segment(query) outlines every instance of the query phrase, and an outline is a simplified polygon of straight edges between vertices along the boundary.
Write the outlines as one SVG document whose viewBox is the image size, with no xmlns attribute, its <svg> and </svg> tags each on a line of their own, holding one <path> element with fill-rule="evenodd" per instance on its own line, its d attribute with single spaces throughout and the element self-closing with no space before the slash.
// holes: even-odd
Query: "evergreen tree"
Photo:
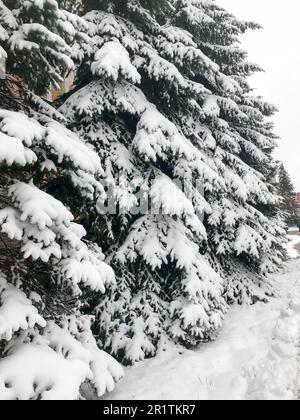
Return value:
<svg viewBox="0 0 300 420">
<path fill-rule="evenodd" d="M 296 195 L 292 180 L 283 163 L 280 163 L 278 169 L 278 193 L 281 198 L 282 196 L 281 208 L 284 213 L 286 224 L 289 226 L 295 226 L 299 223 L 300 217 L 300 213 L 299 208 L 295 199 Z"/>
<path fill-rule="evenodd" d="M 104 246 L 117 275 L 117 283 L 95 308 L 97 317 L 94 329 L 104 347 L 125 361 L 133 362 L 155 353 L 159 342 L 167 338 L 189 346 L 212 337 L 221 324 L 226 308 L 226 301 L 251 302 L 256 299 L 265 300 L 272 290 L 266 275 L 277 269 L 281 258 L 281 237 L 285 234 L 278 210 L 278 200 L 272 187 L 266 180 L 275 168 L 271 153 L 277 143 L 271 125 L 264 120 L 275 112 L 275 108 L 252 94 L 246 77 L 260 68 L 246 61 L 246 53 L 237 46 L 238 37 L 247 30 L 259 28 L 253 23 L 240 21 L 211 1 L 190 0 L 150 1 L 135 0 L 121 1 L 88 1 L 84 2 L 86 14 L 82 17 L 88 22 L 88 37 L 73 46 L 73 59 L 77 63 L 78 87 L 59 109 L 70 122 L 70 127 L 94 146 L 100 156 L 105 176 L 100 180 L 116 203 L 116 211 L 105 212 L 96 199 L 80 203 L 80 219 L 92 240 Z M 153 207 L 151 212 L 144 212 L 145 201 Z M 78 211 L 77 201 L 69 204 L 74 211 Z M 204 191 L 203 195 L 194 181 L 200 181 Z"/>
<path fill-rule="evenodd" d="M 114 383 L 122 374 L 122 370 L 115 360 L 99 349 L 91 331 L 91 318 L 86 311 L 87 296 L 93 292 L 94 296 L 100 295 L 115 282 L 114 272 L 104 261 L 104 256 L 98 246 L 83 239 L 86 232 L 65 204 L 64 195 L 72 193 L 65 185 L 80 190 L 82 196 L 105 194 L 96 177 L 103 172 L 100 160 L 96 153 L 76 135 L 65 127 L 65 118 L 36 94 L 47 91 L 52 83 L 61 79 L 66 69 L 73 68 L 73 63 L 70 57 L 69 36 L 74 40 L 81 23 L 79 17 L 63 12 L 54 0 L 28 0 L 19 2 L 0 2 L 1 52 L 8 59 L 7 78 L 0 81 L 0 301 L 0 399 L 78 399 L 81 394 L 81 386 L 88 382 L 99 396 L 113 389 Z"/>
<path fill-rule="evenodd" d="M 211 0 L 52 0 L 0 1 L 0 57 L 7 59 L 7 78 L 0 84 L 0 244 L 0 398 L 38 399 L 79 398 L 84 381 L 89 383 L 100 397 L 123 374 L 120 366 L 98 347 L 108 351 L 125 363 L 132 363 L 153 355 L 169 340 L 190 347 L 214 337 L 221 325 L 229 303 L 266 300 L 273 290 L 267 275 L 277 270 L 282 256 L 282 237 L 285 233 L 276 190 L 267 181 L 277 167 L 271 155 L 277 140 L 266 117 L 271 117 L 277 109 L 252 93 L 247 77 L 261 68 L 247 61 L 247 54 L 238 47 L 239 36 L 249 29 L 259 29 L 256 24 L 239 20 Z M 60 100 L 55 108 L 41 97 L 74 69 L 77 76 L 75 91 Z"/>
<path fill-rule="evenodd" d="M 226 196 L 220 200 L 219 194 L 208 194 L 207 198 L 213 209 L 212 216 L 208 217 L 206 227 L 209 237 L 208 243 L 211 255 L 218 255 L 218 259 L 225 277 L 229 279 L 229 283 L 225 286 L 227 298 L 231 301 L 250 302 L 270 293 L 269 284 L 265 277 L 268 273 L 277 269 L 281 256 L 280 236 L 284 235 L 284 231 L 275 190 L 267 181 L 276 168 L 276 164 L 270 155 L 276 146 L 276 137 L 272 131 L 273 125 L 265 121 L 265 117 L 270 117 L 277 111 L 275 107 L 252 95 L 247 79 L 252 73 L 261 70 L 257 65 L 246 62 L 247 54 L 237 46 L 238 36 L 249 29 L 258 29 L 259 26 L 251 22 L 241 22 L 211 2 L 202 5 L 202 11 L 197 7 L 201 2 L 194 1 L 188 2 L 179 2 L 180 11 L 177 16 L 180 25 L 189 29 L 205 54 L 218 65 L 223 75 L 216 80 L 223 80 L 223 84 L 214 80 L 207 80 L 212 94 L 204 102 L 205 119 L 201 118 L 201 124 L 205 124 L 205 132 L 216 141 L 214 160 L 226 184 Z M 201 25 L 196 24 L 199 19 L 203 21 Z M 209 18 L 203 19 L 205 13 Z"/>
</svg>

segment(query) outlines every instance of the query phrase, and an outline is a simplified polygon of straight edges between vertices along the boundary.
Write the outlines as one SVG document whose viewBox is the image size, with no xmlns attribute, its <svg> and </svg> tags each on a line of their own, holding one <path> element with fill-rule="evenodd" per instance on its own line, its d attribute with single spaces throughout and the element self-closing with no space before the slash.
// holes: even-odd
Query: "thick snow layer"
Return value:
<svg viewBox="0 0 300 420">
<path fill-rule="evenodd" d="M 42 400 L 76 400 L 79 396 L 79 388 L 86 378 L 92 379 L 92 374 L 88 365 L 79 359 L 65 359 L 57 353 L 48 347 L 39 346 L 28 344 L 15 349 L 0 365 L 0 400 L 25 400 L 36 399 L 38 395 Z M 14 372 L 23 372 L 21 376 Z"/>
<path fill-rule="evenodd" d="M 50 227 L 54 225 L 64 224 L 69 227 L 72 220 L 73 222 L 73 215 L 64 207 L 62 203 L 51 196 L 38 189 L 37 187 L 23 183 L 17 183 L 11 187 L 10 191 L 15 201 L 19 204 L 22 214 L 20 219 L 24 222 L 30 220 L 31 224 L 37 224 L 40 230 L 44 230 L 46 227 Z"/>
<path fill-rule="evenodd" d="M 91 318 L 87 317 L 78 318 L 73 316 L 63 320 L 61 327 L 53 321 L 45 322 L 37 313 L 31 303 L 22 292 L 8 285 L 0 271 L 0 296 L 4 304 L 0 309 L 0 334 L 2 325 L 1 318 L 5 321 L 1 315 L 10 317 L 8 326 L 16 331 L 20 328 L 25 329 L 6 346 L 6 356 L 0 359 L 0 400 L 33 399 L 53 400 L 78 399 L 80 395 L 80 387 L 84 384 L 92 388 L 94 393 L 100 397 L 104 394 L 113 390 L 116 382 L 123 376 L 123 369 L 113 358 L 98 348 L 91 331 Z M 36 323 L 45 328 L 39 330 L 30 328 Z M 7 311 L 6 304 L 10 303 L 13 310 Z M 0 335 L 0 339 L 11 339 L 11 332 L 9 337 Z M 8 296 L 4 295 L 8 292 Z"/>
<path fill-rule="evenodd" d="M 83 283 L 94 290 L 105 292 L 105 287 L 114 283 L 114 273 L 110 266 L 103 262 L 103 254 L 98 250 L 93 253 L 81 239 L 86 233 L 82 226 L 72 222 L 74 217 L 64 205 L 53 197 L 40 190 L 32 184 L 31 185 L 19 182 L 11 186 L 10 193 L 13 203 L 16 208 L 8 207 L 0 210 L 0 231 L 10 238 L 23 242 L 21 249 L 25 259 L 31 258 L 35 261 L 39 259 L 46 263 L 53 257 L 58 260 L 57 266 L 64 279 L 71 283 L 75 294 L 80 294 L 79 284 Z"/>
<path fill-rule="evenodd" d="M 115 81 L 118 81 L 119 74 L 127 80 L 131 81 L 134 83 L 140 83 L 141 77 L 137 71 L 137 70 L 131 63 L 130 59 L 129 54 L 125 48 L 121 44 L 118 40 L 113 41 L 105 43 L 103 47 L 99 50 L 97 52 L 95 56 L 95 60 L 92 64 L 91 69 L 94 75 L 101 77 L 105 76 L 106 77 L 111 78 Z"/>
<path fill-rule="evenodd" d="M 85 144 L 72 132 L 59 123 L 54 121 L 48 123 L 46 128 L 32 118 L 28 118 L 25 114 L 0 109 L 0 161 L 6 162 L 9 166 L 15 163 L 23 166 L 37 161 L 37 157 L 34 151 L 28 148 L 34 148 L 35 152 L 39 147 L 55 154 L 59 163 L 65 161 L 72 164 L 75 168 L 93 174 L 98 173 L 103 176 L 103 171 L 99 156 L 86 144 Z M 47 112 L 52 112 L 49 108 Z"/>
<path fill-rule="evenodd" d="M 57 153 L 58 159 L 60 164 L 65 159 L 73 163 L 76 168 L 79 168 L 85 171 L 93 173 L 99 172 L 101 175 L 103 172 L 100 160 L 96 153 L 86 145 L 69 130 L 62 125 L 56 122 L 52 122 L 47 125 L 48 130 L 48 134 L 46 138 L 46 144 Z"/>
<path fill-rule="evenodd" d="M 34 152 L 29 149 L 25 147 L 20 139 L 8 136 L 5 134 L 0 132 L 0 162 L 5 162 L 9 167 L 14 163 L 23 166 L 27 164 L 31 164 L 37 161 L 37 157 Z"/>
<path fill-rule="evenodd" d="M 38 314 L 38 310 L 33 306 L 31 302 L 22 291 L 6 283 L 6 280 L 2 277 L 0 272 L 0 340 L 6 340 L 8 341 L 12 339 L 13 333 L 19 331 L 20 329 L 25 330 L 29 328 L 33 328 L 36 324 L 44 328 L 47 322 Z"/>
<path fill-rule="evenodd" d="M 113 392 L 104 398 L 109 399 L 120 399 L 124 400 L 145 399 L 155 400 L 160 399 L 207 400 L 217 399 L 228 400 L 285 399 L 289 400 L 297 397 L 297 362 L 299 335 L 300 307 L 300 261 L 289 261 L 282 274 L 276 276 L 280 293 L 278 298 L 274 298 L 269 304 L 258 303 L 253 306 L 236 306 L 231 309 L 226 319 L 224 327 L 215 342 L 202 345 L 199 349 L 192 351 L 169 346 L 155 358 L 138 363 L 134 368 L 128 368 L 124 378 Z"/>
</svg>

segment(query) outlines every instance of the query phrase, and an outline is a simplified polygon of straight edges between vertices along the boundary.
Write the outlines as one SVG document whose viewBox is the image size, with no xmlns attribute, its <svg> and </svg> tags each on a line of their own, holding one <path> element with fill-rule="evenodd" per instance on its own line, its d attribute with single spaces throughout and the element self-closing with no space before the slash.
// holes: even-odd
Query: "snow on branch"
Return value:
<svg viewBox="0 0 300 420">
<path fill-rule="evenodd" d="M 29 149 L 25 147 L 20 139 L 8 136 L 5 134 L 0 132 L 0 162 L 3 162 L 9 166 L 16 164 L 21 166 L 25 166 L 28 164 L 32 164 L 37 161 L 37 157 L 35 153 Z"/>
<path fill-rule="evenodd" d="M 100 50 L 98 50 L 95 56 L 95 60 L 92 64 L 91 69 L 93 74 L 102 77 L 104 76 L 113 80 L 117 81 L 120 75 L 125 79 L 130 81 L 135 84 L 140 83 L 141 77 L 135 67 L 131 63 L 130 59 L 129 54 L 126 49 L 122 46 L 120 42 L 116 40 L 116 41 L 107 42 Z"/>
<path fill-rule="evenodd" d="M 73 215 L 65 208 L 61 202 L 32 185 L 17 183 L 10 188 L 10 195 L 15 208 L 7 207 L 0 211 L 0 230 L 11 238 L 23 242 L 21 249 L 25 259 L 30 258 L 47 262 L 52 258 L 57 260 L 58 275 L 62 276 L 64 280 L 70 282 L 76 294 L 80 294 L 79 284 L 83 283 L 87 287 L 104 293 L 106 286 L 114 282 L 113 270 L 102 261 L 103 255 L 91 252 L 86 244 L 81 239 L 86 234 L 82 226 L 73 223 Z"/>
<path fill-rule="evenodd" d="M 22 291 L 7 283 L 5 279 L 0 272 L 0 340 L 3 339 L 10 341 L 14 333 L 20 330 L 26 330 L 37 325 L 44 327 L 46 326 L 46 321 L 38 314 L 38 310 L 33 306 L 31 302 Z"/>
<path fill-rule="evenodd" d="M 98 348 L 91 331 L 90 317 L 79 317 L 73 316 L 63 319 L 60 326 L 53 321 L 46 322 L 22 291 L 8 283 L 5 276 L 0 271 L 0 339 L 8 342 L 4 357 L 0 359 L 0 400 L 28 400 L 32 399 L 53 400 L 72 400 L 80 398 L 81 388 L 84 382 L 89 382 L 99 398 L 105 393 L 113 390 L 116 382 L 123 376 L 123 369 L 113 358 Z M 35 327 L 40 326 L 40 333 Z"/>
<path fill-rule="evenodd" d="M 34 399 L 49 400 L 75 400 L 79 398 L 80 394 L 80 387 L 85 380 L 91 378 L 92 374 L 88 364 L 78 359 L 66 359 L 47 346 L 42 346 L 30 344 L 25 344 L 20 347 L 12 348 L 8 356 L 0 360 L 0 400 L 30 400 Z"/>
<path fill-rule="evenodd" d="M 10 166 L 13 164 L 18 164 L 23 166 L 36 162 L 38 150 L 43 149 L 50 154 L 55 155 L 58 163 L 67 162 L 76 169 L 94 174 L 97 173 L 103 174 L 103 171 L 99 157 L 91 148 L 80 140 L 77 135 L 58 122 L 50 121 L 43 125 L 34 119 L 28 117 L 20 112 L 16 112 L 0 109 L 0 146 L 0 162 L 3 161 Z"/>
<path fill-rule="evenodd" d="M 41 334 L 33 330 L 23 333 L 8 346 L 6 356 L 0 360 L 0 400 L 28 400 L 32 399 L 51 400 L 75 400 L 81 398 L 81 388 L 84 383 L 91 385 L 93 390 L 99 398 L 106 392 L 111 392 L 114 388 L 117 381 L 121 379 L 124 373 L 122 367 L 110 356 L 98 348 L 90 329 L 90 322 L 88 317 L 77 318 L 73 316 L 66 320 L 63 327 L 52 321 L 48 322 Z"/>
<path fill-rule="evenodd" d="M 78 117 L 91 117 L 96 114 L 101 116 L 105 109 L 116 113 L 121 112 L 125 112 L 139 117 L 136 134 L 133 140 L 133 147 L 143 159 L 156 161 L 160 157 L 166 157 L 167 154 L 174 156 L 178 159 L 183 156 L 187 161 L 202 160 L 201 153 L 192 144 L 180 131 L 176 125 L 160 112 L 152 103 L 148 101 L 143 92 L 138 88 L 127 82 L 111 83 L 100 81 L 95 81 L 73 94 L 63 105 L 60 110 L 68 119 L 73 120 Z"/>
</svg>

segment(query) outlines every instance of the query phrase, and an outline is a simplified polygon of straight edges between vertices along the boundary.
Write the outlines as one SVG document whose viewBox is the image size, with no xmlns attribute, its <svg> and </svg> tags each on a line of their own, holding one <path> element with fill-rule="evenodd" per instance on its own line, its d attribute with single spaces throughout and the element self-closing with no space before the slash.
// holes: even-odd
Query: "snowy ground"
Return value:
<svg viewBox="0 0 300 420">
<path fill-rule="evenodd" d="M 295 228 L 291 228 L 289 231 L 289 233 L 288 238 L 290 242 L 285 246 L 290 258 L 294 259 L 299 258 L 300 252 L 300 242 L 299 229 Z"/>
<path fill-rule="evenodd" d="M 287 248 L 292 258 L 287 264 L 282 273 L 275 278 L 278 283 L 279 297 L 266 304 L 259 303 L 251 307 L 232 307 L 226 319 L 224 328 L 216 341 L 202 346 L 196 352 L 171 348 L 154 358 L 127 369 L 125 377 L 119 384 L 114 392 L 105 397 L 109 400 L 119 399 L 124 400 L 145 399 L 156 400 L 201 400 L 220 399 L 224 400 L 271 399 L 297 399 L 300 387 L 300 371 L 298 364 L 300 333 L 300 259 L 295 258 L 300 256 L 294 249 L 295 245 L 300 244 L 300 236 L 291 236 L 293 242 Z"/>
</svg>

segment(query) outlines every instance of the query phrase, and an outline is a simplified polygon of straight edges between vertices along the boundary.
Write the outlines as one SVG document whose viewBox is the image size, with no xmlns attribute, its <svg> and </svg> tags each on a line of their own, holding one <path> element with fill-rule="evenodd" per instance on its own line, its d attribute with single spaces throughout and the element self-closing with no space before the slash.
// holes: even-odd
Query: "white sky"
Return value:
<svg viewBox="0 0 300 420">
<path fill-rule="evenodd" d="M 283 160 L 292 177 L 296 190 L 300 192 L 300 107 L 299 103 L 300 95 L 300 0 L 294 0 L 246 0 L 215 0 L 219 5 L 234 13 L 237 17 L 247 20 L 253 20 L 261 24 L 265 28 L 260 31 L 250 32 L 242 38 L 243 48 L 249 52 L 249 60 L 258 63 L 266 72 L 253 76 L 252 85 L 257 89 L 257 93 L 263 95 L 266 100 L 273 103 L 278 107 L 280 112 L 276 116 L 275 120 L 276 126 L 276 133 L 281 136 L 279 148 L 276 152 L 276 158 Z"/>
</svg>

